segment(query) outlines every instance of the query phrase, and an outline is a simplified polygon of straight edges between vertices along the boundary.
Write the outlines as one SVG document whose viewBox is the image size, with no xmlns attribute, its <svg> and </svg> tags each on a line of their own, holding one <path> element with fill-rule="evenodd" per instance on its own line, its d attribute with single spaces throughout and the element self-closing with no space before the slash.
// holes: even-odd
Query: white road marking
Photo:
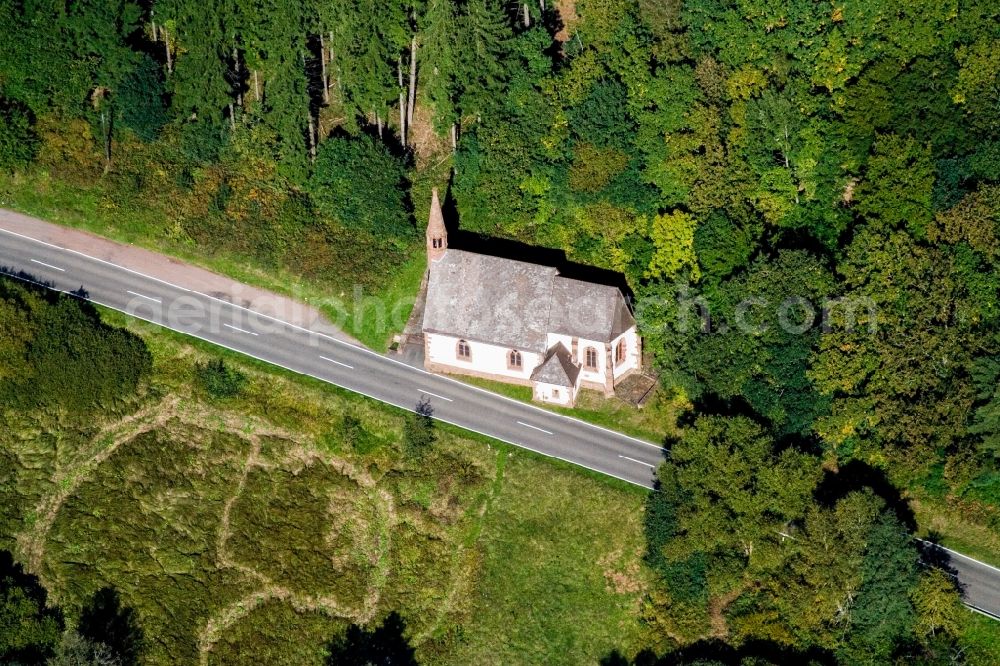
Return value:
<svg viewBox="0 0 1000 666">
<path fill-rule="evenodd" d="M 619 458 L 622 458 L 638 464 L 644 465 L 650 468 L 655 468 L 656 466 L 630 457 L 619 454 Z"/>
<path fill-rule="evenodd" d="M 255 336 L 259 336 L 258 333 L 247 330 L 228 324 L 222 324 L 225 326 L 232 329 L 237 331 Z"/>
<path fill-rule="evenodd" d="M 316 336 L 392 363 L 409 368 L 426 375 L 452 382 L 461 387 L 484 393 L 528 409 L 575 422 L 584 427 L 602 431 L 612 436 L 631 440 L 642 445 L 665 451 L 663 446 L 592 423 L 573 416 L 558 414 L 539 406 L 528 403 L 481 388 L 457 379 L 434 373 L 422 368 L 412 366 L 401 360 L 384 355 L 366 347 L 283 320 L 207 294 L 189 289 L 108 261 L 91 256 L 79 251 L 66 248 L 2 228 L 0 232 L 12 235 L 60 250 L 72 253 L 159 282 L 186 292 L 190 292 L 254 314 L 308 334 Z"/>
<path fill-rule="evenodd" d="M 1 272 L 12 278 L 27 282 L 51 289 L 58 292 L 114 310 L 121 312 L 133 318 L 213 344 L 233 352 L 245 355 L 296 374 L 301 374 L 325 383 L 333 385 L 353 392 L 375 401 L 390 405 L 412 413 L 417 413 L 411 405 L 396 403 L 386 398 L 376 396 L 356 388 L 337 383 L 329 379 L 289 367 L 275 361 L 256 356 L 245 350 L 241 350 L 187 331 L 172 329 L 161 322 L 146 318 L 134 313 L 127 313 L 112 305 L 106 304 L 91 298 L 87 298 L 64 290 L 54 289 L 43 284 L 13 274 Z M 434 415 L 434 419 L 451 425 L 528 451 L 542 457 L 557 460 L 601 474 L 644 489 L 648 491 L 652 490 L 648 483 L 644 483 L 622 477 L 608 471 L 595 468 L 580 462 L 577 462 L 535 449 L 523 443 L 505 439 L 495 434 L 488 433 L 466 425 Z M 315 334 L 371 354 L 381 356 L 375 352 L 362 347 L 319 333 Z M 462 385 L 489 393 L 489 391 L 453 380 Z M 519 404 L 526 404 L 497 394 L 493 394 Z M 389 360 L 405 365 L 402 361 Z M 288 324 L 294 328 L 302 328 L 292 324 Z M 423 370 L 424 374 L 434 374 Z M 578 420 L 571 417 L 565 417 L 571 420 Z M 301 329 L 307 332 L 314 333 L 305 329 Z"/>
<path fill-rule="evenodd" d="M 998 572 L 1000 572 L 1000 568 L 994 566 L 948 548 L 940 544 L 923 539 L 915 537 L 916 540 L 935 547 L 962 558 Z"/>
<path fill-rule="evenodd" d="M 517 421 L 518 424 L 523 426 L 529 428 L 542 432 L 549 435 L 553 435 L 553 433 L 547 430 L 541 428 L 521 421 Z"/>
<path fill-rule="evenodd" d="M 966 607 L 975 612 L 985 616 L 994 620 L 1000 620 L 1000 616 L 997 615 L 989 611 L 968 603 L 967 602 L 963 602 Z"/>
<path fill-rule="evenodd" d="M 48 268 L 56 270 L 61 272 L 65 272 L 65 269 L 40 261 L 36 259 L 31 259 L 30 261 L 37 264 L 44 266 Z"/>
<path fill-rule="evenodd" d="M 126 293 L 142 298 L 158 303 L 162 303 L 161 299 L 153 297 L 138 293 L 133 291 L 127 290 Z"/>
<path fill-rule="evenodd" d="M 421 388 L 418 388 L 419 392 L 450 402 L 454 401 L 450 398 L 445 397 L 431 392 Z"/>
<path fill-rule="evenodd" d="M 140 272 L 114 263 L 109 261 L 88 255 L 82 252 L 50 243 L 15 232 L 8 229 L 0 228 L 0 232 L 5 233 L 50 247 L 77 255 L 116 268 L 159 282 L 186 292 L 192 291 L 186 288 L 152 276 Z"/>
<path fill-rule="evenodd" d="M 324 356 L 320 356 L 321 359 L 350 369 L 354 369 L 353 366 L 347 364 L 330 358 Z"/>
</svg>

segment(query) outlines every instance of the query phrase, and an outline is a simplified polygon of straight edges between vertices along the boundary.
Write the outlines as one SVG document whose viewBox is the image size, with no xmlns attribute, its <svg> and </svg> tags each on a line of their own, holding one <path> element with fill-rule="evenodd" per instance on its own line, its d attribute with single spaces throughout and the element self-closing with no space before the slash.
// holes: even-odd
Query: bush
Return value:
<svg viewBox="0 0 1000 666">
<path fill-rule="evenodd" d="M 317 210 L 351 228 L 361 228 L 378 236 L 413 237 L 415 228 L 412 223 L 406 195 L 407 187 L 405 166 L 402 160 L 392 155 L 382 144 L 365 136 L 357 138 L 334 137 L 324 142 L 320 147 L 313 174 L 309 182 L 309 189 Z"/>
<path fill-rule="evenodd" d="M 36 576 L 26 573 L 21 564 L 15 562 L 10 552 L 0 550 L 0 664 L 23 663 L 27 664 L 43 662 L 50 656 L 59 640 L 63 627 L 63 618 L 61 610 L 46 603 L 48 594 Z"/>
<path fill-rule="evenodd" d="M 123 79 L 116 92 L 114 100 L 117 111 L 122 124 L 133 131 L 142 141 L 149 142 L 154 140 L 168 120 L 165 99 L 165 92 L 161 67 L 149 56 L 144 54 L 140 58 L 134 70 Z"/>
<path fill-rule="evenodd" d="M 220 399 L 236 397 L 241 394 L 247 382 L 246 376 L 238 370 L 230 367 L 221 359 L 214 359 L 204 363 L 197 363 L 196 368 L 196 378 L 199 384 L 211 397 Z"/>
<path fill-rule="evenodd" d="M 0 168 L 7 170 L 12 170 L 25 167 L 34 159 L 37 149 L 37 138 L 31 126 L 27 110 L 19 105 L 13 104 L 0 99 Z"/>
<path fill-rule="evenodd" d="M 75 298 L 26 287 L 13 281 L 0 280 L 0 319 L 6 335 L 0 343 L 0 403 L 6 401 L 9 406 L 30 409 L 45 406 L 62 406 L 72 413 L 83 414 L 99 406 L 106 406 L 135 394 L 142 380 L 152 371 L 152 358 L 143 340 L 129 331 L 104 324 L 93 307 Z"/>
<path fill-rule="evenodd" d="M 411 456 L 421 456 L 436 440 L 436 435 L 434 423 L 432 417 L 432 408 L 427 400 L 421 400 L 418 404 L 415 413 L 408 415 L 404 426 L 403 441 L 404 451 Z"/>
</svg>

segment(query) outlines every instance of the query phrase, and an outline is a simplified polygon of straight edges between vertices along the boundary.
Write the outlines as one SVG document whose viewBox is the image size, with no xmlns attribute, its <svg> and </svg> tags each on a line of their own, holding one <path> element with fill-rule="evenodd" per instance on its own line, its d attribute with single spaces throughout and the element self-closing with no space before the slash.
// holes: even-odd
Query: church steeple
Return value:
<svg viewBox="0 0 1000 666">
<path fill-rule="evenodd" d="M 426 242 L 428 262 L 438 261 L 443 257 L 447 249 L 447 231 L 444 223 L 444 219 L 437 188 L 433 188 L 432 197 L 426 234 Z"/>
</svg>

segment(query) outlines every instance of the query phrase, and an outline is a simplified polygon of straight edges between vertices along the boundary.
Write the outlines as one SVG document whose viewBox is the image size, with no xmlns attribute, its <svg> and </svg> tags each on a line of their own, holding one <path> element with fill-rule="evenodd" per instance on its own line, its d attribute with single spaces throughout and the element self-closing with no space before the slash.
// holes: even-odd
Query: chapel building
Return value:
<svg viewBox="0 0 1000 666">
<path fill-rule="evenodd" d="M 618 382 L 641 369 L 641 339 L 637 336 L 636 323 L 624 295 L 615 287 L 563 277 L 556 268 L 449 248 L 447 234 L 437 190 L 434 189 L 426 234 L 428 278 L 423 324 L 425 368 L 431 371 L 468 375 L 532 387 L 534 400 L 572 407 L 581 388 L 594 388 L 610 396 Z"/>
</svg>

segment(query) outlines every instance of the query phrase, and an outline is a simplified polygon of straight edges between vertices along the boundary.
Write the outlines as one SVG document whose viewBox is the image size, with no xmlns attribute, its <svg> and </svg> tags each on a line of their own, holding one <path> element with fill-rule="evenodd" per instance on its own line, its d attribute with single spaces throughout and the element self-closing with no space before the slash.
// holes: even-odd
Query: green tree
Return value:
<svg viewBox="0 0 1000 666">
<path fill-rule="evenodd" d="M 347 226 L 361 229 L 378 237 L 402 240 L 414 237 L 414 229 L 406 195 L 407 170 L 402 160 L 392 155 L 385 146 L 366 136 L 352 138 L 337 136 L 322 143 L 309 184 L 309 190 L 317 210 Z"/>
<path fill-rule="evenodd" d="M 932 215 L 932 195 L 934 180 L 934 172 L 929 149 L 918 144 L 914 139 L 887 135 L 879 137 L 875 145 L 874 153 L 869 162 L 865 179 L 858 188 L 858 211 L 868 219 L 891 228 L 905 228 L 919 237 L 924 234 Z"/>
<path fill-rule="evenodd" d="M 139 625 L 137 615 L 134 609 L 122 605 L 118 591 L 110 587 L 105 587 L 96 592 L 82 611 L 78 623 L 77 630 L 80 635 L 95 645 L 101 644 L 106 646 L 122 666 L 132 666 L 139 663 L 145 639 L 143 631 Z"/>
<path fill-rule="evenodd" d="M 652 224 L 652 239 L 655 249 L 646 277 L 663 278 L 672 278 L 685 270 L 693 281 L 697 281 L 701 275 L 694 252 L 694 241 L 697 222 L 693 216 L 682 211 L 674 211 L 670 213 L 656 216 Z"/>
<path fill-rule="evenodd" d="M 701 416 L 670 449 L 670 457 L 660 470 L 661 484 L 666 491 L 685 499 L 674 511 L 676 526 L 674 536 L 662 545 L 662 555 L 668 561 L 681 561 L 701 552 L 709 558 L 708 577 L 710 586 L 720 592 L 738 587 L 744 579 L 775 570 L 786 556 L 781 535 L 790 522 L 803 518 L 811 502 L 811 493 L 819 478 L 819 466 L 813 457 L 790 448 L 778 452 L 772 437 L 760 426 L 744 417 Z"/>
<path fill-rule="evenodd" d="M 0 659 L 5 663 L 41 663 L 51 654 L 59 641 L 63 626 L 62 613 L 58 608 L 46 605 L 47 593 L 36 576 L 25 573 L 22 566 L 14 561 L 10 551 L 0 551 Z"/>
<path fill-rule="evenodd" d="M 916 615 L 910 593 L 919 583 L 918 554 L 910 536 L 896 517 L 885 511 L 869 530 L 861 571 L 861 583 L 850 611 L 850 635 L 842 653 L 848 661 L 865 660 L 886 661 L 896 648 L 912 636 Z"/>
<path fill-rule="evenodd" d="M 23 169 L 33 160 L 37 151 L 38 140 L 32 129 L 26 109 L 18 104 L 9 102 L 0 98 L 0 169 L 8 170 Z"/>
<path fill-rule="evenodd" d="M 966 611 L 963 607 L 960 597 L 951 578 L 941 570 L 932 569 L 921 574 L 918 584 L 911 592 L 912 600 L 917 617 L 915 627 L 916 635 L 922 639 L 932 638 L 942 633 L 953 636 L 961 635 L 963 624 L 963 615 Z"/>
<path fill-rule="evenodd" d="M 902 231 L 882 233 L 873 228 L 859 229 L 838 268 L 848 286 L 841 300 L 829 309 L 829 333 L 822 335 L 808 374 L 820 392 L 832 398 L 831 413 L 820 417 L 815 428 L 832 452 L 840 459 L 860 458 L 877 467 L 889 467 L 899 481 L 934 461 L 934 449 L 949 446 L 963 433 L 975 392 L 965 377 L 971 361 L 986 340 L 976 333 L 976 318 L 967 316 L 979 307 L 968 300 L 968 292 L 955 269 L 955 257 L 946 246 L 924 246 Z"/>
</svg>

